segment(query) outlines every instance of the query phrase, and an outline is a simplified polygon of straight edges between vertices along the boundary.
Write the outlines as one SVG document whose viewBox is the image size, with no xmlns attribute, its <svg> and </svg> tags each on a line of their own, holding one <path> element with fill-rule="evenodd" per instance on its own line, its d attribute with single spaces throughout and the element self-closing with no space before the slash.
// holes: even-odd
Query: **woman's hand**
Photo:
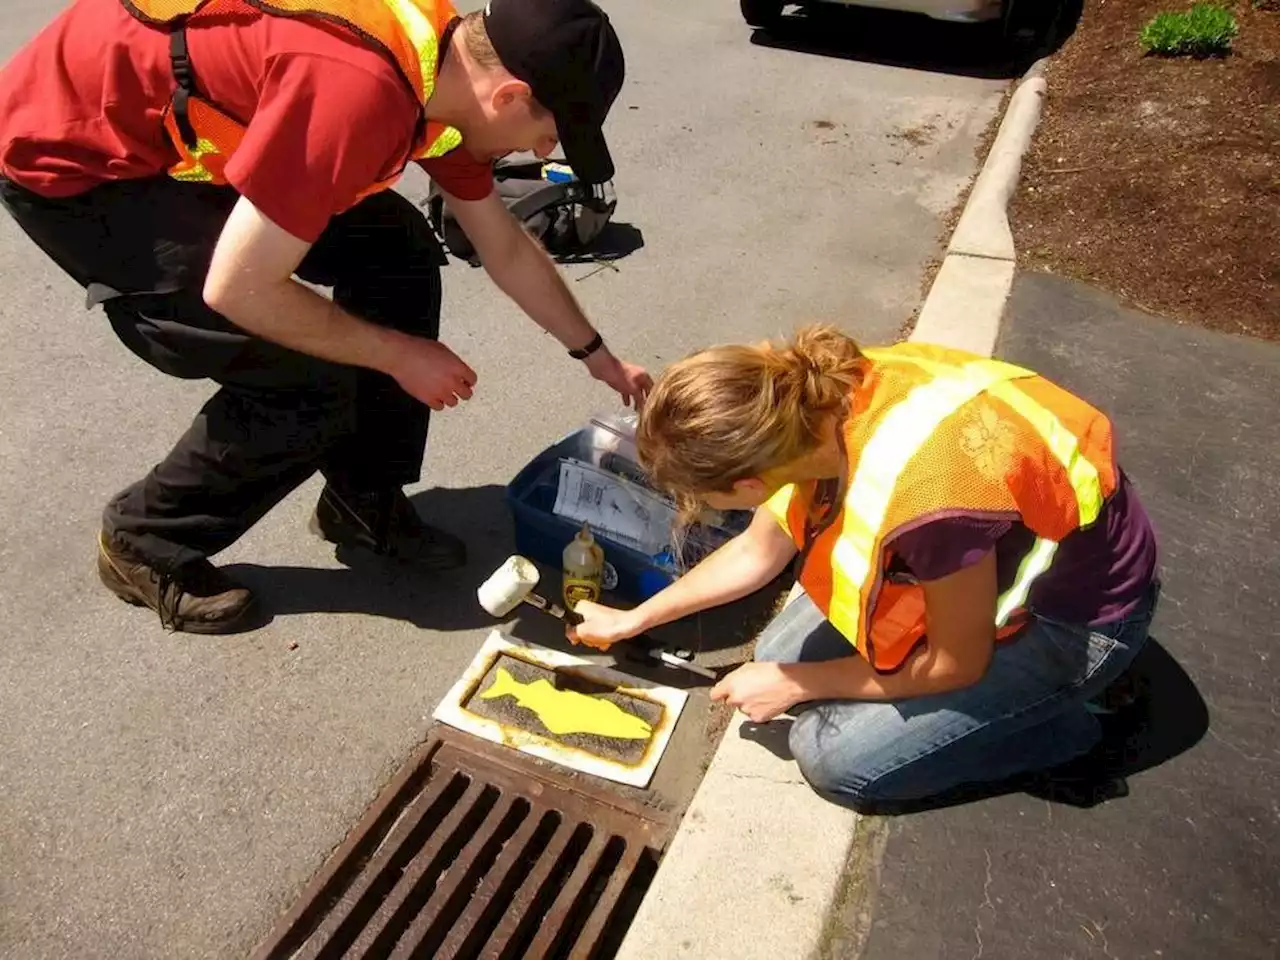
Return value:
<svg viewBox="0 0 1280 960">
<path fill-rule="evenodd" d="M 644 631 L 644 626 L 635 610 L 620 610 L 584 600 L 576 603 L 575 612 L 583 618 L 579 625 L 566 627 L 567 639 L 576 644 L 581 644 L 600 650 L 607 650 L 615 643 L 635 636 Z"/>
<path fill-rule="evenodd" d="M 804 698 L 802 690 L 787 673 L 783 665 L 771 662 L 752 662 L 743 665 L 719 681 L 711 690 L 710 697 L 713 701 L 723 702 L 743 713 L 752 722 L 761 723 L 768 722 L 789 709 Z"/>
</svg>

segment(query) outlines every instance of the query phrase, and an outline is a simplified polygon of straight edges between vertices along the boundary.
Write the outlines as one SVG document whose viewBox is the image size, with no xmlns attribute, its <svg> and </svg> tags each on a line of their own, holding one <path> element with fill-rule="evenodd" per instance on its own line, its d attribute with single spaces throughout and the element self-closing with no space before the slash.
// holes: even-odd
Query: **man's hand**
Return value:
<svg viewBox="0 0 1280 960">
<path fill-rule="evenodd" d="M 610 352 L 607 347 L 601 347 L 584 361 L 592 376 L 606 384 L 619 393 L 625 405 L 629 407 L 634 405 L 637 410 L 641 408 L 653 386 L 653 380 L 644 368 L 621 361 Z"/>
<path fill-rule="evenodd" d="M 584 600 L 577 603 L 574 611 L 584 619 L 578 626 L 566 626 L 567 639 L 576 644 L 581 644 L 600 650 L 607 650 L 615 643 L 638 635 L 644 628 L 635 612 L 620 610 Z"/>
<path fill-rule="evenodd" d="M 435 411 L 455 406 L 460 402 L 471 398 L 477 378 L 476 373 L 451 350 L 439 342 L 418 338 L 408 338 L 402 345 L 402 349 L 389 373 L 406 392 Z"/>
<path fill-rule="evenodd" d="M 445 200 L 491 278 L 532 319 L 568 350 L 580 348 L 591 342 L 596 332 L 582 311 L 553 261 L 542 247 L 511 214 L 495 191 L 479 201 L 467 201 L 445 194 Z M 619 361 L 606 347 L 600 347 L 584 361 L 592 376 L 617 391 L 628 406 L 642 404 L 652 386 L 652 380 L 642 368 Z"/>
<path fill-rule="evenodd" d="M 768 722 L 800 702 L 802 695 L 801 691 L 786 674 L 783 666 L 772 662 L 752 662 L 743 665 L 719 681 L 709 693 L 712 701 L 723 702 L 743 713 L 752 722 L 761 723 Z"/>
<path fill-rule="evenodd" d="M 218 241 L 204 288 L 205 302 L 232 322 L 260 337 L 312 356 L 387 373 L 410 395 L 437 410 L 470 398 L 477 374 L 443 344 L 364 321 L 291 279 L 311 245 L 277 226 L 243 197 L 236 204 Z"/>
</svg>

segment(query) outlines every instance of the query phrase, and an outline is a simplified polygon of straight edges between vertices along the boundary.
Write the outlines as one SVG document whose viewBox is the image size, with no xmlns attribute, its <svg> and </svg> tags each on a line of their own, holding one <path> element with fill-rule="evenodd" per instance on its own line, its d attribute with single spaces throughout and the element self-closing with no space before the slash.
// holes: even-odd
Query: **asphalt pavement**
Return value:
<svg viewBox="0 0 1280 960">
<path fill-rule="evenodd" d="M 475 399 L 435 418 L 423 482 L 413 491 L 422 513 L 470 540 L 469 569 L 444 577 L 348 570 L 303 529 L 319 486 L 313 479 L 220 558 L 260 592 L 275 618 L 256 633 L 224 639 L 166 635 L 153 617 L 107 595 L 94 576 L 94 543 L 103 502 L 160 458 L 213 389 L 211 384 L 167 380 L 117 344 L 100 313 L 85 313 L 82 295 L 4 217 L 0 222 L 0 321 L 7 336 L 0 364 L 0 619 L 0 957 L 239 957 L 261 939 L 424 733 L 432 710 L 493 626 L 474 601 L 474 588 L 512 548 L 501 488 L 537 451 L 615 401 L 473 269 L 456 261 L 446 269 L 443 338 L 480 372 Z M 865 36 L 847 57 L 753 42 L 734 4 L 658 0 L 644 5 L 608 3 L 627 48 L 629 80 L 608 127 L 619 170 L 617 220 L 638 248 L 609 269 L 587 264 L 566 269 L 574 290 L 619 355 L 655 369 L 708 343 L 781 334 L 813 318 L 837 321 L 868 343 L 890 341 L 919 304 L 925 265 L 940 252 L 944 219 L 976 169 L 975 150 L 1000 101 L 1004 81 L 895 52 L 890 65 Z M 688 799 L 708 751 L 705 699 L 694 698 L 660 777 L 671 803 Z M 14 0 L 0 29 L 5 55 L 39 28 L 50 13 L 34 0 Z M 400 189 L 421 199 L 426 182 L 411 175 Z"/>
</svg>

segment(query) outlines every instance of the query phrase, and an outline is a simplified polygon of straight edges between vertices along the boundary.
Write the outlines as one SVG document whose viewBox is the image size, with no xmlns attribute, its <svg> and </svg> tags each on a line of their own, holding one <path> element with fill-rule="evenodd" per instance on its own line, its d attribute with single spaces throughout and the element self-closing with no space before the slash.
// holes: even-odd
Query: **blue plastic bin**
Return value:
<svg viewBox="0 0 1280 960">
<path fill-rule="evenodd" d="M 598 432 L 592 427 L 586 427 L 570 434 L 541 453 L 520 471 L 507 487 L 506 495 L 514 520 L 517 552 L 556 570 L 561 568 L 563 551 L 579 530 L 579 526 L 553 513 L 559 478 L 559 460 L 566 458 L 592 462 Z M 655 594 L 674 581 L 674 574 L 660 567 L 649 557 L 631 547 L 609 539 L 608 535 L 593 529 L 593 533 L 606 554 L 606 589 L 625 600 L 638 603 Z M 616 584 L 611 584 L 610 568 L 616 579 Z"/>
</svg>

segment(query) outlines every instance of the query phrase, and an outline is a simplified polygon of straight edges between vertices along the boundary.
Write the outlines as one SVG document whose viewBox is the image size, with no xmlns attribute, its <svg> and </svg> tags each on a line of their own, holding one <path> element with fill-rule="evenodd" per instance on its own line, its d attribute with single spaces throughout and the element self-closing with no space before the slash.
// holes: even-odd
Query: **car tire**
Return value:
<svg viewBox="0 0 1280 960">
<path fill-rule="evenodd" d="M 776 26 L 780 19 L 784 5 L 783 0 L 740 0 L 740 9 L 743 17 L 747 24 L 756 28 L 767 29 Z"/>
</svg>

